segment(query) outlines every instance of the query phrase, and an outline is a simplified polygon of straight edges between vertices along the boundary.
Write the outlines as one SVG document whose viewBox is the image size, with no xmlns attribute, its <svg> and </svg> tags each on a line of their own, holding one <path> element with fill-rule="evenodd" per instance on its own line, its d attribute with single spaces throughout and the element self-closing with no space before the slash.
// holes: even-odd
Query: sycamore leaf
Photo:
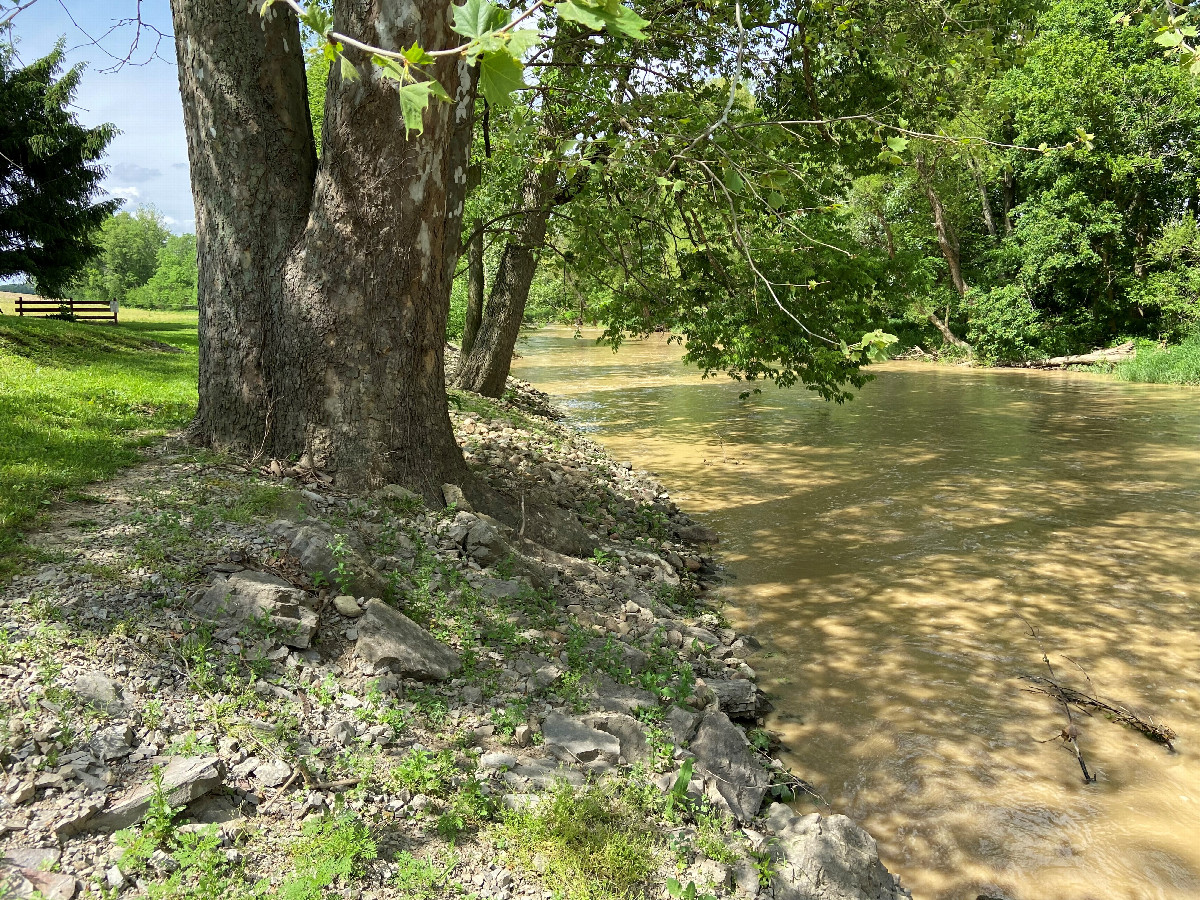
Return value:
<svg viewBox="0 0 1200 900">
<path fill-rule="evenodd" d="M 414 79 L 408 73 L 406 68 L 397 63 L 395 60 L 377 55 L 373 55 L 372 61 L 381 71 L 382 76 L 396 81 L 403 84 Z"/>
<path fill-rule="evenodd" d="M 624 35 L 637 39 L 645 38 L 644 29 L 650 22 L 615 0 L 565 0 L 555 6 L 560 16 L 594 30 L 605 28 L 613 35 Z"/>
<path fill-rule="evenodd" d="M 776 191 L 772 191 L 767 194 L 766 199 L 767 203 L 772 209 L 777 210 L 783 206 L 785 202 L 783 195 Z"/>
<path fill-rule="evenodd" d="M 401 52 L 406 61 L 413 65 L 421 65 L 430 64 L 436 61 L 434 57 L 428 53 L 414 41 L 413 46 Z"/>
<path fill-rule="evenodd" d="M 906 148 L 909 142 L 907 138 L 900 136 L 889 136 L 886 140 L 887 146 L 897 154 L 902 153 Z"/>
<path fill-rule="evenodd" d="M 303 23 L 318 34 L 324 36 L 332 29 L 333 23 L 332 14 L 314 5 L 308 7 L 300 18 Z"/>
<path fill-rule="evenodd" d="M 354 65 L 345 55 L 339 54 L 341 77 L 348 81 L 357 81 L 361 78 L 357 69 Z"/>
<path fill-rule="evenodd" d="M 556 5 L 556 9 L 561 17 L 567 20 L 576 22 L 593 30 L 598 30 L 604 27 L 605 20 L 596 10 L 571 0 L 567 0 Z"/>
<path fill-rule="evenodd" d="M 406 131 L 406 137 L 409 131 L 416 131 L 419 135 L 423 130 L 423 113 L 428 107 L 431 95 L 447 100 L 451 99 L 440 83 L 434 80 L 401 85 L 398 90 Z"/>
<path fill-rule="evenodd" d="M 540 35 L 535 29 L 523 29 L 509 33 L 508 45 L 509 51 L 513 56 L 519 59 L 534 46 L 538 43 Z"/>
<path fill-rule="evenodd" d="M 506 49 L 482 54 L 479 81 L 479 88 L 488 103 L 497 106 L 508 106 L 511 102 L 511 92 L 526 87 L 523 79 L 523 65 Z"/>
<path fill-rule="evenodd" d="M 510 14 L 489 0 L 466 0 L 463 6 L 454 6 L 452 31 L 470 39 L 477 40 L 507 23 Z"/>
<path fill-rule="evenodd" d="M 1177 30 L 1170 30 L 1158 35 L 1155 39 L 1155 43 L 1168 48 L 1173 48 L 1177 47 L 1183 42 L 1184 38 L 1183 34 Z"/>
</svg>

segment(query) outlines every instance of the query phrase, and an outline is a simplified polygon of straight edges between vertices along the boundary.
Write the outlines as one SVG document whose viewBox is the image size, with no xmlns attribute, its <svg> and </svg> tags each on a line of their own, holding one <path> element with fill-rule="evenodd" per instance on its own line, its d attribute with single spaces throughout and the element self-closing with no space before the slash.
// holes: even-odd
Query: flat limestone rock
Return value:
<svg viewBox="0 0 1200 900">
<path fill-rule="evenodd" d="M 403 614 L 378 599 L 371 599 L 367 604 L 364 614 L 357 622 L 358 636 L 355 652 L 364 660 L 405 676 L 426 680 L 445 680 L 460 670 L 461 663 L 456 653 Z"/>
<path fill-rule="evenodd" d="M 744 732 L 722 712 L 710 711 L 704 713 L 688 748 L 695 754 L 698 771 L 704 775 L 706 793 L 713 802 L 725 808 L 742 822 L 747 822 L 757 815 L 770 782 L 770 776 L 751 749 Z"/>
<path fill-rule="evenodd" d="M 624 762 L 630 765 L 650 761 L 653 755 L 644 727 L 638 720 L 628 714 L 613 712 L 591 713 L 583 718 L 585 723 L 618 739 L 620 747 L 620 755 Z"/>
<path fill-rule="evenodd" d="M 47 871 L 36 868 L 0 865 L 0 897 L 27 900 L 37 897 L 41 900 L 71 900 L 75 897 L 78 886 L 74 877 L 66 874 Z"/>
<path fill-rule="evenodd" d="M 269 573 L 253 571 L 242 571 L 226 577 L 217 577 L 198 603 L 195 609 L 198 614 L 215 621 L 231 624 L 247 623 L 253 621 L 264 622 L 277 632 L 281 641 L 289 646 L 301 649 L 309 647 L 317 631 L 318 619 L 316 598 Z"/>
<path fill-rule="evenodd" d="M 720 710 L 734 720 L 753 720 L 757 717 L 759 708 L 759 694 L 756 684 L 743 678 L 726 681 L 712 680 L 705 682 L 719 700 Z"/>
<path fill-rule="evenodd" d="M 621 755 L 621 743 L 619 737 L 594 727 L 583 719 L 576 718 L 552 711 L 542 723 L 542 733 L 546 750 L 554 757 L 566 763 L 601 769 L 617 764 Z"/>
<path fill-rule="evenodd" d="M 224 762 L 217 756 L 201 757 L 174 757 L 162 771 L 162 786 L 172 807 L 184 806 L 209 792 L 223 783 L 225 772 Z M 149 779 L 128 796 L 103 813 L 91 819 L 87 826 L 92 830 L 113 831 L 128 827 L 140 821 L 150 806 L 155 790 L 153 781 Z"/>
<path fill-rule="evenodd" d="M 362 541 L 352 534 L 335 534 L 329 524 L 316 520 L 306 520 L 292 532 L 280 530 L 280 536 L 287 540 L 290 536 L 289 553 L 297 558 L 302 568 L 314 577 L 320 575 L 330 584 L 345 588 L 359 596 L 382 596 L 388 587 L 384 578 L 364 560 Z M 334 547 L 341 548 L 335 553 Z"/>
<path fill-rule="evenodd" d="M 890 873 L 879 859 L 877 844 L 868 833 L 843 815 L 822 816 L 816 813 L 800 816 L 783 804 L 774 803 L 769 810 L 766 822 L 777 837 L 768 844 L 773 862 L 771 880 L 772 897 L 776 900 L 912 900 L 912 894 L 901 886 L 898 877 Z"/>
<path fill-rule="evenodd" d="M 123 689 L 118 682 L 99 672 L 89 672 L 78 675 L 73 685 L 73 691 L 85 704 L 98 708 L 111 715 L 119 715 L 125 713 L 126 705 Z"/>
</svg>

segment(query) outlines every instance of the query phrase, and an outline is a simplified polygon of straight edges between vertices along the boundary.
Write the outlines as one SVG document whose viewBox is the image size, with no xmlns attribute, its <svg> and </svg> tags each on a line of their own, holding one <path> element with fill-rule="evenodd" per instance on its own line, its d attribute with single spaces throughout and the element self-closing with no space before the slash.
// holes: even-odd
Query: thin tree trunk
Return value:
<svg viewBox="0 0 1200 900">
<path fill-rule="evenodd" d="M 973 349 L 970 344 L 957 336 L 952 332 L 946 323 L 933 312 L 926 312 L 927 318 L 939 331 L 948 342 L 955 346 L 965 350 L 970 354 Z"/>
<path fill-rule="evenodd" d="M 476 218 L 473 223 L 473 228 L 467 245 L 468 267 L 468 297 L 465 315 L 464 328 L 460 351 L 460 366 L 466 360 L 475 344 L 482 317 L 485 289 L 484 238 L 481 218 Z"/>
<path fill-rule="evenodd" d="M 197 213 L 201 268 L 201 433 L 213 445 L 283 457 L 304 455 L 352 489 L 401 482 L 434 499 L 444 481 L 459 480 L 467 471 L 450 425 L 443 378 L 443 348 L 451 282 L 458 257 L 474 94 L 470 69 L 459 59 L 444 59 L 431 68 L 455 102 L 430 104 L 423 135 L 406 138 L 396 89 L 377 74 L 363 53 L 347 51 L 363 80 L 346 82 L 335 65 L 330 76 L 320 164 L 316 172 L 299 37 L 293 16 L 277 4 L 262 23 L 255 3 L 232 12 L 226 0 L 173 0 L 176 41 Z M 385 48 L 450 46 L 449 6 L 406 0 L 338 0 L 334 27 Z"/>
<path fill-rule="evenodd" d="M 1015 204 L 1015 176 L 1011 171 L 1006 169 L 1004 173 L 1003 188 L 1002 196 L 1003 202 L 1004 224 L 1006 235 L 1011 235 L 1013 231 L 1012 216 L 1012 211 Z"/>
<path fill-rule="evenodd" d="M 982 212 L 982 219 L 989 236 L 993 238 L 997 237 L 997 231 L 993 215 L 992 208 L 982 170 L 974 159 L 970 157 L 968 164 L 973 176 L 980 197 Z"/>
<path fill-rule="evenodd" d="M 960 297 L 965 297 L 968 287 L 962 274 L 959 248 L 954 234 L 946 216 L 942 203 L 926 171 L 922 171 L 922 185 L 932 210 L 936 234 L 939 247 L 948 266 L 953 285 Z M 919 165 L 923 170 L 925 165 L 919 161 Z"/>
<path fill-rule="evenodd" d="M 455 380 L 459 388 L 498 398 L 503 393 L 531 284 L 536 270 L 538 253 L 544 242 L 550 210 L 556 189 L 558 170 L 552 161 L 537 167 L 531 167 L 526 171 L 519 202 L 525 210 L 504 248 L 479 331 L 470 354 L 464 358 Z"/>
</svg>

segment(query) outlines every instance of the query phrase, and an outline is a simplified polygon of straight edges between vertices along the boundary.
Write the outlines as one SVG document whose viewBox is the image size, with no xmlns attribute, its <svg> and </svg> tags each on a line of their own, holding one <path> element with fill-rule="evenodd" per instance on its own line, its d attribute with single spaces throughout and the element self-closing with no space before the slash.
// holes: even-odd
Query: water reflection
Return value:
<svg viewBox="0 0 1200 900">
<path fill-rule="evenodd" d="M 678 501 L 722 531 L 725 555 L 738 579 L 726 592 L 739 625 L 769 639 L 770 656 L 753 661 L 779 709 L 769 726 L 786 736 L 793 765 L 820 788 L 832 806 L 864 822 L 879 839 L 885 860 L 921 898 L 974 898 L 979 892 L 1014 898 L 1194 898 L 1200 895 L 1200 646 L 1196 639 L 1200 561 L 1200 410 L 1193 390 L 1120 385 L 1089 376 L 889 366 L 848 406 L 830 405 L 803 391 L 767 389 L 748 403 L 737 400 L 745 384 L 703 379 L 677 362 L 679 349 L 654 340 L 628 344 L 618 353 L 549 329 L 528 337 L 516 373 L 565 401 L 573 417 L 616 453 L 661 474 Z M 1101 782 L 1083 786 L 1073 755 L 1049 739 L 1063 726 L 1062 712 L 1019 677 L 1045 673 L 1038 646 L 1017 614 L 1038 626 L 1057 672 L 1083 685 L 1085 670 L 1099 692 L 1168 723 L 1180 734 L 1176 755 L 1102 718 L 1082 718 L 1080 743 Z"/>
</svg>

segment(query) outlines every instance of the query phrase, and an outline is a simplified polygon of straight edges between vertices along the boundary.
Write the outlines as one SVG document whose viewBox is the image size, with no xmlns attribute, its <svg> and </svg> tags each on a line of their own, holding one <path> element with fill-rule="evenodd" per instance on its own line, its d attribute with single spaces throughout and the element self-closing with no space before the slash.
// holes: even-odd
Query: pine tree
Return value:
<svg viewBox="0 0 1200 900">
<path fill-rule="evenodd" d="M 118 200 L 97 201 L 104 169 L 97 163 L 117 131 L 111 123 L 93 128 L 82 127 L 68 109 L 79 84 L 82 69 L 78 65 L 63 73 L 64 46 L 61 40 L 50 54 L 25 67 L 17 66 L 13 46 L 0 44 L 0 183 L 0 280 L 20 273 L 36 281 L 41 294 L 58 298 L 81 268 L 101 250 L 94 238 L 99 226 L 120 205 Z"/>
</svg>

